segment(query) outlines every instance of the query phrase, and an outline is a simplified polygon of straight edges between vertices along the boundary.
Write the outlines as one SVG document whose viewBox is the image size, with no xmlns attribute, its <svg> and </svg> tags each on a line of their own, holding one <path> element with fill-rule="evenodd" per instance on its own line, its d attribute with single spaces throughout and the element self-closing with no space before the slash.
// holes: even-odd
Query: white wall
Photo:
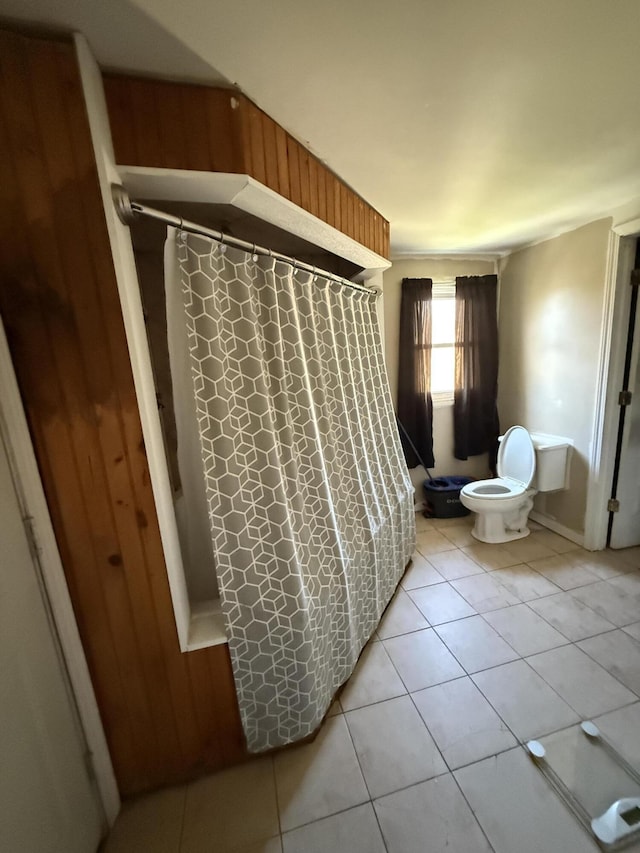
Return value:
<svg viewBox="0 0 640 853">
<path fill-rule="evenodd" d="M 393 401 L 397 404 L 399 335 L 401 287 L 403 278 L 431 278 L 435 281 L 466 275 L 483 275 L 495 273 L 494 260 L 442 259 L 428 257 L 421 259 L 404 259 L 394 260 L 392 266 L 383 275 L 385 355 Z M 433 426 L 435 467 L 431 472 L 436 476 L 450 475 L 454 474 L 481 478 L 489 476 L 487 455 L 472 457 L 466 461 L 456 460 L 453 455 L 453 405 L 434 406 Z M 422 468 L 418 468 L 411 474 L 415 485 L 420 485 L 426 476 Z"/>
<path fill-rule="evenodd" d="M 584 531 L 590 451 L 593 435 L 608 244 L 611 219 L 602 219 L 560 236 L 515 252 L 501 261 L 499 319 L 500 359 L 498 405 L 503 428 L 518 422 L 533 431 L 566 436 L 574 441 L 570 471 L 570 488 L 566 491 L 537 495 L 535 508 L 540 514 L 581 535 Z"/>
</svg>

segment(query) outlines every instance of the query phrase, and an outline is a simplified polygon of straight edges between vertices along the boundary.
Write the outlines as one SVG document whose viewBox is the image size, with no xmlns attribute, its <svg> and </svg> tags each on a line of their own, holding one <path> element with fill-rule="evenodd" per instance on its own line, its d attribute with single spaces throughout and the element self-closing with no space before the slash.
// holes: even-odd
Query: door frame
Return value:
<svg viewBox="0 0 640 853">
<path fill-rule="evenodd" d="M 627 341 L 628 311 L 630 298 L 629 273 L 633 266 L 636 239 L 640 238 L 640 218 L 636 218 L 612 227 L 608 249 L 598 379 L 597 385 L 585 524 L 585 536 L 584 547 L 590 550 L 600 550 L 606 547 L 608 521 L 609 516 L 607 505 L 611 492 L 615 459 L 619 415 L 618 394 L 622 386 L 625 353 Z"/>
<path fill-rule="evenodd" d="M 5 445 L 20 507 L 37 555 L 36 568 L 40 570 L 41 578 L 53 619 L 75 703 L 88 748 L 97 790 L 108 825 L 112 827 L 120 808 L 120 799 L 112 763 L 72 605 L 42 484 L 2 321 L 0 316 L 0 437 Z"/>
</svg>

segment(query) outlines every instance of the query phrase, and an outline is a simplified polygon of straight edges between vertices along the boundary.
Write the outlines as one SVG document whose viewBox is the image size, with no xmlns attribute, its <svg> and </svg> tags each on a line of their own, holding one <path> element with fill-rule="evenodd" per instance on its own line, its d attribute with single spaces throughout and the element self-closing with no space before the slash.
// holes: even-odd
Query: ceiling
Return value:
<svg viewBox="0 0 640 853">
<path fill-rule="evenodd" d="M 0 0 L 0 14 L 83 30 L 102 66 L 188 80 L 233 82 L 391 221 L 392 255 L 432 253 L 500 253 L 595 219 L 640 197 L 640 3 L 636 0 L 406 0 L 393 4 L 379 0 L 272 0 L 108 0 Z"/>
</svg>

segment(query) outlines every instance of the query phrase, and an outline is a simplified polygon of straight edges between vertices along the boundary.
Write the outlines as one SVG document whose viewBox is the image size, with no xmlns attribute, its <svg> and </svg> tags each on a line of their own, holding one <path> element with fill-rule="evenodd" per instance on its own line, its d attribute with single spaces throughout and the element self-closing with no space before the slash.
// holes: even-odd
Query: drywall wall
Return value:
<svg viewBox="0 0 640 853">
<path fill-rule="evenodd" d="M 500 274 L 500 360 L 498 404 L 503 426 L 519 423 L 533 431 L 568 436 L 574 443 L 570 467 L 570 486 L 568 490 L 536 496 L 535 511 L 581 536 L 584 530 L 590 452 L 593 435 L 608 242 L 611 219 L 601 219 L 553 239 L 519 250 L 502 260 Z"/>
<path fill-rule="evenodd" d="M 431 278 L 435 281 L 449 279 L 465 275 L 484 275 L 495 273 L 494 260 L 482 260 L 424 258 L 393 260 L 391 268 L 383 273 L 385 353 L 385 357 L 394 406 L 397 402 L 399 335 L 399 323 L 402 279 L 407 278 Z M 489 476 L 488 464 L 486 454 L 463 461 L 455 459 L 453 455 L 453 405 L 434 406 L 434 447 L 435 467 L 432 472 L 437 476 L 456 474 L 480 478 Z M 412 473 L 413 485 L 418 485 L 426 478 L 422 468 L 417 468 Z"/>
</svg>

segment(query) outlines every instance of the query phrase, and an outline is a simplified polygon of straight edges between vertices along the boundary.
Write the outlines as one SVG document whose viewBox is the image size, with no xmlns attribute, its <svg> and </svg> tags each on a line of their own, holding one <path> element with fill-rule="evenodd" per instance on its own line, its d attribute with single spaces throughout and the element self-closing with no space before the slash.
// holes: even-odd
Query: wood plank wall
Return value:
<svg viewBox="0 0 640 853">
<path fill-rule="evenodd" d="M 244 748 L 227 646 L 182 654 L 179 648 L 107 232 L 79 74 L 72 44 L 0 32 L 0 305 L 47 498 L 121 793 L 125 795 L 168 784 L 241 760 Z"/>
<path fill-rule="evenodd" d="M 389 223 L 277 123 L 242 94 L 229 90 L 107 74 L 103 76 L 117 163 L 128 165 L 247 174 L 322 220 L 384 257 L 389 257 Z"/>
</svg>

